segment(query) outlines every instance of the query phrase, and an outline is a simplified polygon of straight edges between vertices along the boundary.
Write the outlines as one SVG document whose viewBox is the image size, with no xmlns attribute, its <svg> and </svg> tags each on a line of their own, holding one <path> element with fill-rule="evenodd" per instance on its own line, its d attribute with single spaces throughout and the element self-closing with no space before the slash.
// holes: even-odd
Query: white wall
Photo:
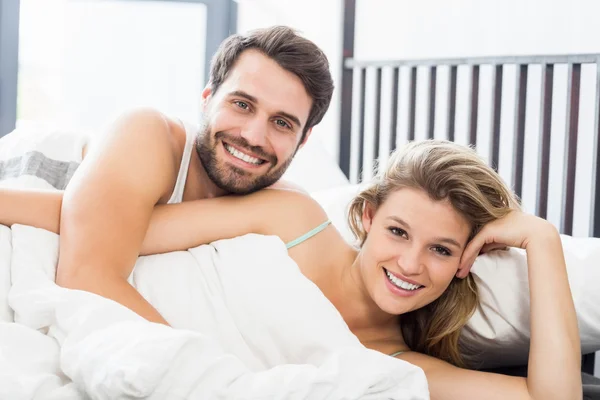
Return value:
<svg viewBox="0 0 600 400">
<path fill-rule="evenodd" d="M 356 56 L 362 58 L 404 58 L 531 54 L 600 52 L 600 25 L 597 18 L 600 13 L 600 2 L 593 0 L 458 0 L 451 1 L 436 0 L 357 0 L 357 27 Z"/>
</svg>

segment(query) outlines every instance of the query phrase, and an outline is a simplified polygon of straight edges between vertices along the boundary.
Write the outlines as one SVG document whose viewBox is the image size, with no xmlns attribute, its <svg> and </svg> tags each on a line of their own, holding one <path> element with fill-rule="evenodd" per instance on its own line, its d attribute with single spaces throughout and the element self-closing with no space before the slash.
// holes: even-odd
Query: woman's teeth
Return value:
<svg viewBox="0 0 600 400">
<path fill-rule="evenodd" d="M 227 144 L 223 145 L 229 153 L 235 157 L 250 164 L 259 165 L 263 163 L 263 160 L 253 157 L 250 156 L 238 150 Z"/>
<path fill-rule="evenodd" d="M 398 278 L 386 270 L 385 271 L 385 272 L 387 276 L 391 283 L 392 283 L 396 286 L 405 290 L 409 290 L 410 291 L 415 290 L 421 287 L 421 285 L 417 285 L 406 282 Z"/>
</svg>

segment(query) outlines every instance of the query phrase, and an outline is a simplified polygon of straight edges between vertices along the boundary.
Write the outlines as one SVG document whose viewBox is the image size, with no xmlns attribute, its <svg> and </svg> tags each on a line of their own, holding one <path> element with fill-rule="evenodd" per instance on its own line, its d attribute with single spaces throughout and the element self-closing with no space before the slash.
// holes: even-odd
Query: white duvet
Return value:
<svg viewBox="0 0 600 400">
<path fill-rule="evenodd" d="M 139 258 L 130 281 L 162 314 L 174 328 L 148 322 L 119 304 L 89 293 L 60 288 L 53 282 L 58 246 L 58 236 L 43 230 L 17 225 L 11 229 L 0 226 L 0 288 L 0 307 L 4 322 L 0 323 L 0 399 L 270 399 L 428 399 L 428 388 L 423 372 L 410 364 L 363 347 L 349 330 L 337 311 L 312 282 L 304 278 L 279 238 L 256 235 L 221 241 L 185 251 Z"/>
</svg>

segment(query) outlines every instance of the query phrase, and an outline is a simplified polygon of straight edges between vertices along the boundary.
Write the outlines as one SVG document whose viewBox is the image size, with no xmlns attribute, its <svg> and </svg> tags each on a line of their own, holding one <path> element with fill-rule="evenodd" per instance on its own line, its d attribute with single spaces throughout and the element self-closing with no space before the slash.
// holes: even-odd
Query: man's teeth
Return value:
<svg viewBox="0 0 600 400">
<path fill-rule="evenodd" d="M 421 287 L 421 285 L 417 285 L 406 282 L 396 277 L 386 270 L 386 274 L 389 280 L 396 286 L 406 290 L 415 290 Z"/>
<path fill-rule="evenodd" d="M 239 151 L 231 146 L 225 144 L 225 147 L 230 154 L 239 159 L 252 164 L 259 165 L 263 163 L 263 161 L 262 160 L 248 155 Z"/>
</svg>

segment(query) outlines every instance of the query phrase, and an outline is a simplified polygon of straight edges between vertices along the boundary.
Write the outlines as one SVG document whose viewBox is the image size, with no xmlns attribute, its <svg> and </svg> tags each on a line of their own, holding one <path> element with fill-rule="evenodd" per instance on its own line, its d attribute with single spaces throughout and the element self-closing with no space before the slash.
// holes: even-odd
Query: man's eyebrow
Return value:
<svg viewBox="0 0 600 400">
<path fill-rule="evenodd" d="M 235 96 L 242 97 L 254 103 L 258 104 L 259 102 L 257 98 L 243 91 L 238 90 L 231 92 L 230 91 L 229 96 Z M 276 114 L 280 115 L 288 119 L 293 123 L 299 127 L 302 127 L 302 124 L 299 118 L 294 115 L 284 111 L 278 111 Z"/>
<path fill-rule="evenodd" d="M 258 99 L 255 97 L 243 91 L 236 90 L 236 91 L 231 92 L 230 91 L 229 96 L 237 96 L 242 97 L 252 102 L 257 103 L 258 103 Z"/>
<path fill-rule="evenodd" d="M 278 111 L 280 112 L 276 113 L 290 120 L 299 127 L 302 127 L 302 125 L 298 117 L 283 111 Z"/>
</svg>

